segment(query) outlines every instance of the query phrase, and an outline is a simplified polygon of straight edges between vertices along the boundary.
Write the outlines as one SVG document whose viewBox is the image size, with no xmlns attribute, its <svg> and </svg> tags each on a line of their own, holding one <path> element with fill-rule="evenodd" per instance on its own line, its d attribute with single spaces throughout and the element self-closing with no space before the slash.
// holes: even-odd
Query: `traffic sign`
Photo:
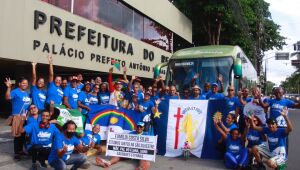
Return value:
<svg viewBox="0 0 300 170">
<path fill-rule="evenodd" d="M 276 60 L 289 60 L 289 52 L 276 52 L 275 57 Z"/>
<path fill-rule="evenodd" d="M 292 60 L 292 65 L 298 67 L 300 66 L 300 60 Z"/>
</svg>

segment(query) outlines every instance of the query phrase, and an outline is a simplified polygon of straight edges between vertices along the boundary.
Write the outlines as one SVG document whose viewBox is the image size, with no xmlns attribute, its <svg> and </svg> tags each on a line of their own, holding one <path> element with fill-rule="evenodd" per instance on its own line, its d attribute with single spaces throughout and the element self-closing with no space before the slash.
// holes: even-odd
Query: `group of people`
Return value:
<svg viewBox="0 0 300 170">
<path fill-rule="evenodd" d="M 248 97 L 249 90 L 245 88 L 235 97 L 233 87 L 229 86 L 228 89 L 228 94 L 225 98 L 229 108 L 232 108 L 226 118 L 226 123 L 224 124 L 221 119 L 214 119 L 214 124 L 217 131 L 221 134 L 221 138 L 218 142 L 219 148 L 223 148 L 225 167 L 232 169 L 242 169 L 250 166 L 255 167 L 258 169 L 266 169 L 264 162 L 265 162 L 268 167 L 274 169 L 283 169 L 286 165 L 288 149 L 288 135 L 292 130 L 292 124 L 288 117 L 288 108 L 300 107 L 300 104 L 287 99 L 283 98 L 284 90 L 280 87 L 274 88 L 273 92 L 274 96 L 273 98 L 263 98 L 260 92 L 260 89 L 256 87 L 252 89 L 252 97 Z M 252 110 L 247 109 L 252 106 Z"/>
<path fill-rule="evenodd" d="M 235 96 L 234 86 L 227 86 L 227 97 L 223 93 L 223 88 L 222 76 L 219 76 L 216 83 L 205 83 L 203 90 L 196 84 L 190 89 L 186 87 L 181 95 L 173 84 L 166 87 L 161 77 L 153 80 L 153 84 L 144 89 L 140 78 L 133 76 L 128 81 L 125 67 L 123 78 L 113 81 L 113 68 L 109 69 L 107 82 L 103 82 L 100 77 L 87 81 L 83 81 L 83 75 L 79 74 L 65 78 L 58 75 L 54 76 L 52 56 L 48 56 L 49 66 L 49 73 L 47 90 L 45 86 L 45 78 L 37 78 L 36 67 L 37 63 L 32 63 L 32 77 L 29 95 L 28 90 L 29 84 L 27 78 L 21 78 L 18 82 L 17 87 L 12 89 L 12 81 L 8 77 L 5 82 L 7 89 L 5 98 L 12 101 L 12 112 L 8 122 L 12 127 L 12 131 L 14 138 L 14 147 L 15 159 L 21 159 L 24 143 L 27 149 L 32 156 L 33 168 L 37 167 L 36 161 L 40 162 L 41 166 L 47 167 L 45 160 L 56 169 L 66 169 L 66 165 L 73 164 L 72 170 L 84 165 L 86 161 L 86 153 L 89 148 L 94 148 L 101 152 L 100 142 L 101 138 L 99 134 L 100 126 L 96 124 L 91 131 L 85 130 L 84 134 L 75 134 L 76 125 L 71 119 L 63 127 L 57 126 L 57 116 L 54 110 L 54 105 L 64 105 L 70 109 L 79 109 L 82 114 L 84 125 L 91 105 L 111 105 L 140 112 L 142 116 L 135 133 L 142 135 L 147 135 L 151 133 L 153 114 L 158 111 L 159 103 L 164 100 L 175 99 L 204 100 L 225 100 L 229 111 L 225 122 L 219 119 L 214 120 L 215 126 L 221 135 L 220 145 L 224 145 L 225 149 L 224 156 L 226 168 L 238 168 L 247 166 L 252 158 L 255 158 L 255 163 L 259 168 L 263 168 L 262 156 L 268 159 L 267 164 L 270 168 L 275 168 L 284 164 L 286 159 L 287 135 L 293 129 L 288 117 L 286 108 L 299 107 L 299 104 L 283 98 L 283 89 L 277 87 L 274 91 L 275 99 L 263 99 L 258 88 L 252 88 L 252 97 L 249 97 L 249 90 L 245 88 Z M 263 110 L 264 116 L 244 113 L 244 109 L 250 102 Z M 109 162 L 97 157 L 96 163 L 104 168 L 121 160 L 114 156 Z M 141 160 L 139 165 L 140 169 L 149 169 L 150 162 Z"/>
</svg>

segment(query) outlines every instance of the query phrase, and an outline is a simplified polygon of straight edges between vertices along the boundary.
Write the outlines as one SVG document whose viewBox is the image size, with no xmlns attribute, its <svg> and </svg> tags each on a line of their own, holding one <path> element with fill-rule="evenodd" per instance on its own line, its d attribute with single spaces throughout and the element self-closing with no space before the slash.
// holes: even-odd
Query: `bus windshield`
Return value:
<svg viewBox="0 0 300 170">
<path fill-rule="evenodd" d="M 219 57 L 217 58 L 202 58 L 175 60 L 171 60 L 169 64 L 167 77 L 166 78 L 168 84 L 175 84 L 177 89 L 181 92 L 183 89 L 190 88 L 196 84 L 203 89 L 205 82 L 212 83 L 216 82 L 219 75 L 223 76 L 223 86 L 225 91 L 232 79 L 233 59 L 232 57 Z M 198 78 L 193 78 L 198 76 L 199 74 Z"/>
</svg>

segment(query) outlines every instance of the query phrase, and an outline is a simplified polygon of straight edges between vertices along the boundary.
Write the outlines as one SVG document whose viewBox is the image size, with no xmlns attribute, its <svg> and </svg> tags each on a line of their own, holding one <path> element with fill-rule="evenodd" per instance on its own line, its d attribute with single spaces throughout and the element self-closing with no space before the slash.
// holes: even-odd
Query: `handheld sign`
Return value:
<svg viewBox="0 0 300 170">
<path fill-rule="evenodd" d="M 106 149 L 106 156 L 113 156 L 129 158 L 133 159 L 146 160 L 155 162 L 156 153 L 157 137 L 158 136 L 135 135 L 137 134 L 125 134 L 109 132 L 108 135 Z"/>
</svg>

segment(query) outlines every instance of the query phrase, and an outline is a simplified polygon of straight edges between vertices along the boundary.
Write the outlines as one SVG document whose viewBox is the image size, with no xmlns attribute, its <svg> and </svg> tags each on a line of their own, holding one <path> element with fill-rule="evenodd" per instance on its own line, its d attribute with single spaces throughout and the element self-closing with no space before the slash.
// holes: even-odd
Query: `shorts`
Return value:
<svg viewBox="0 0 300 170">
<path fill-rule="evenodd" d="M 285 163 L 287 159 L 286 160 L 285 148 L 283 147 L 278 147 L 272 152 L 270 152 L 269 148 L 267 143 L 263 143 L 259 145 L 258 144 L 257 148 L 260 154 L 264 157 L 270 160 L 275 163 L 276 163 L 277 166 L 284 164 L 285 164 Z"/>
</svg>

